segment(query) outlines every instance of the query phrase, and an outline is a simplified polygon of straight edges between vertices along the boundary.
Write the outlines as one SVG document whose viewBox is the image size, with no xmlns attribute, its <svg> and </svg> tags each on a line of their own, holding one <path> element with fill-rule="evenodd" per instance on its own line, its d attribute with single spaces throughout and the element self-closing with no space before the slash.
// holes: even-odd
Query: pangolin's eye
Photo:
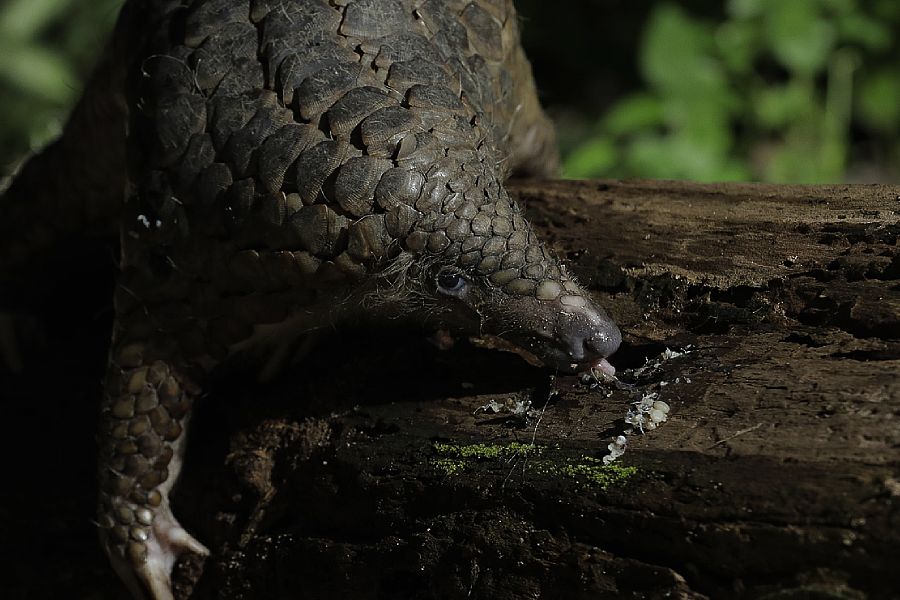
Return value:
<svg viewBox="0 0 900 600">
<path fill-rule="evenodd" d="M 465 277 L 457 272 L 447 271 L 439 274 L 437 278 L 437 284 L 440 291 L 453 295 L 456 295 L 463 291 L 467 285 L 467 281 Z"/>
</svg>

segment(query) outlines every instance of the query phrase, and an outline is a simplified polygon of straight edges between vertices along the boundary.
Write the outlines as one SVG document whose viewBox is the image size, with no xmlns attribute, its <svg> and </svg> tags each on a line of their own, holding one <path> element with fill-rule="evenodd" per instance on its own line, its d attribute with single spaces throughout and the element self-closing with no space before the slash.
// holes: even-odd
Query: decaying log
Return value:
<svg viewBox="0 0 900 600">
<path fill-rule="evenodd" d="M 620 384 L 541 371 L 512 355 L 459 341 L 450 351 L 434 347 L 420 330 L 385 329 L 336 333 L 319 344 L 305 361 L 266 387 L 231 373 L 203 404 L 192 426 L 186 469 L 174 497 L 176 514 L 214 553 L 204 562 L 186 561 L 177 566 L 176 591 L 192 598 L 847 598 L 892 598 L 900 594 L 900 319 L 900 186 L 701 185 L 670 182 L 522 182 L 512 187 L 539 228 L 627 333 L 621 350 L 610 360 L 619 371 Z M 12 443 L 40 443 L 32 466 L 11 468 L 21 498 L 10 501 L 3 527 L 23 545 L 12 590 L 42 597 L 74 589 L 112 598 L 121 591 L 97 550 L 89 522 L 91 444 L 47 414 L 84 421 L 85 406 L 57 396 L 31 411 L 22 410 Z M 625 413 L 644 397 L 664 401 L 671 410 L 659 428 L 628 434 L 626 452 L 608 467 L 602 466 L 611 441 L 630 427 Z M 84 552 L 44 551 L 37 538 Z M 21 510 L 43 511 L 26 519 L 31 535 L 19 532 Z M 70 497 L 44 498 L 48 487 L 68 491 Z M 64 359 L 49 357 L 49 367 L 65 373 Z M 7 389 L 25 390 L 28 372 Z M 530 407 L 530 418 L 509 414 Z"/>
</svg>

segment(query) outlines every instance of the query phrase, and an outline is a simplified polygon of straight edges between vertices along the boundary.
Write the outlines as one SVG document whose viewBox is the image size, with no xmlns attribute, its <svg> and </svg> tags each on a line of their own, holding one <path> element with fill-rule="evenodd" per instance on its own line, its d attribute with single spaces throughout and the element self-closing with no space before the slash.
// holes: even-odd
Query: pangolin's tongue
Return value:
<svg viewBox="0 0 900 600">
<path fill-rule="evenodd" d="M 592 363 L 591 368 L 601 372 L 611 377 L 614 376 L 616 371 L 614 366 L 609 363 L 605 358 L 602 358 Z"/>
</svg>

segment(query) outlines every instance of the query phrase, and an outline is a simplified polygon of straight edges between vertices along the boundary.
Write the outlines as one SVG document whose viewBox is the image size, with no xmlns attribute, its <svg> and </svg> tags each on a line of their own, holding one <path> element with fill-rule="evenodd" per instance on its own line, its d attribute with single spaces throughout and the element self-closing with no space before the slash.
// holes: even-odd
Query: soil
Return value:
<svg viewBox="0 0 900 600">
<path fill-rule="evenodd" d="M 546 372 L 513 355 L 459 340 L 448 349 L 433 343 L 426 328 L 391 328 L 336 332 L 317 346 L 305 361 L 264 386 L 231 367 L 200 406 L 191 428 L 185 470 L 173 496 L 175 515 L 213 551 L 208 560 L 185 559 L 176 566 L 176 593 L 181 598 L 521 599 L 653 598 L 886 599 L 900 595 L 900 295 L 900 186 L 826 186 L 702 185 L 668 182 L 520 182 L 511 186 L 536 225 L 625 331 L 625 342 L 613 359 L 620 383 Z M 46 339 L 30 347 L 24 373 L 0 377 L 4 430 L 0 526 L 4 598 L 126 598 L 99 548 L 93 523 L 95 419 L 109 323 L 108 280 L 100 277 L 61 294 L 54 319 L 44 324 Z M 609 467 L 602 466 L 610 443 L 631 426 L 624 421 L 629 408 L 646 396 L 669 404 L 668 420 L 655 429 L 628 433 L 626 452 Z M 511 411 L 481 410 L 493 401 Z"/>
</svg>

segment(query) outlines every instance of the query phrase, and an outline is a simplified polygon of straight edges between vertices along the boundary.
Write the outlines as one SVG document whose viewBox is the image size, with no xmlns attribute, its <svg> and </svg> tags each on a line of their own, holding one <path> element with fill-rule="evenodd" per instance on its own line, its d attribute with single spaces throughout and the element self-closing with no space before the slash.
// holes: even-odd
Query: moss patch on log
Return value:
<svg viewBox="0 0 900 600">
<path fill-rule="evenodd" d="M 515 459 L 528 459 L 524 466 L 524 470 L 547 476 L 564 477 L 574 480 L 578 483 L 605 491 L 611 487 L 625 485 L 638 471 L 637 467 L 612 464 L 604 464 L 602 460 L 594 457 L 582 456 L 577 459 L 556 458 L 545 456 L 546 446 L 512 442 L 508 444 L 489 444 L 479 443 L 471 444 L 433 443 L 433 449 L 438 456 L 430 461 L 431 466 L 440 473 L 449 477 L 457 476 L 467 471 L 477 462 L 509 461 Z"/>
</svg>

